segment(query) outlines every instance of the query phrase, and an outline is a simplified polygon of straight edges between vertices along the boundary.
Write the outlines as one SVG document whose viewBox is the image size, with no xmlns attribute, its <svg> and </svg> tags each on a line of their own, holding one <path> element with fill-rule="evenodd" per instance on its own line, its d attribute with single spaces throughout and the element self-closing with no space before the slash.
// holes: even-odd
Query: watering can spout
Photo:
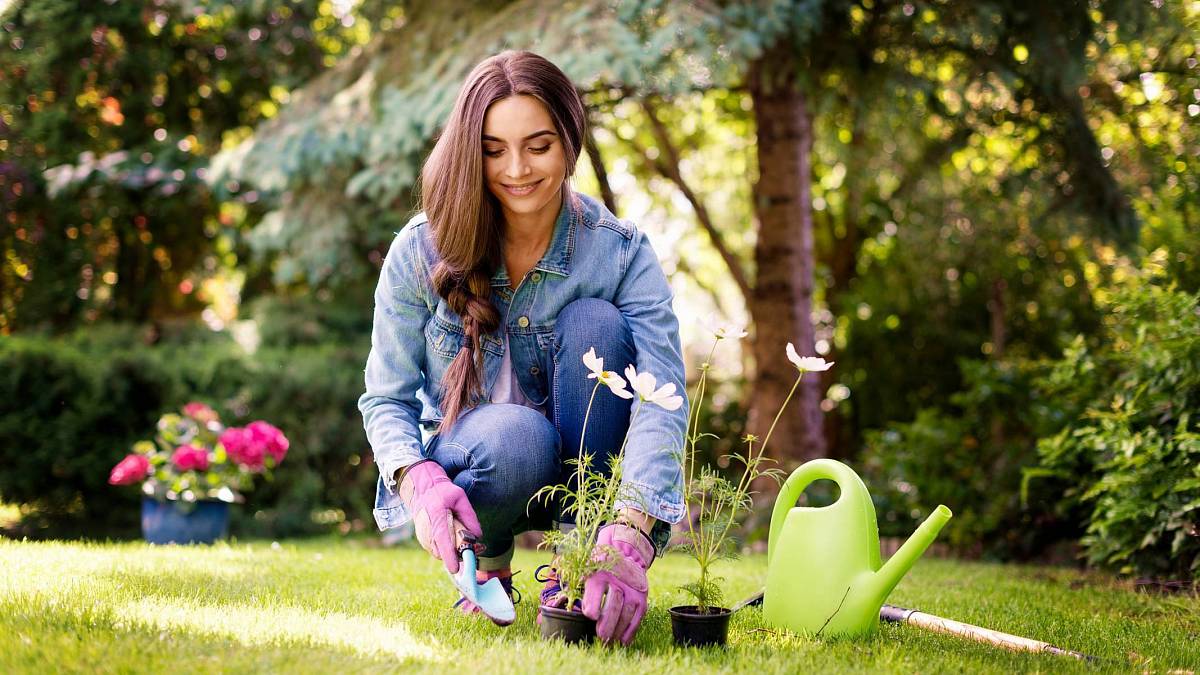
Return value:
<svg viewBox="0 0 1200 675">
<path fill-rule="evenodd" d="M 882 566 L 877 573 L 875 579 L 884 596 L 891 592 L 903 577 L 912 567 L 934 540 L 940 531 L 952 516 L 951 510 L 944 505 L 939 505 L 929 517 L 925 520 L 899 549 Z"/>
</svg>

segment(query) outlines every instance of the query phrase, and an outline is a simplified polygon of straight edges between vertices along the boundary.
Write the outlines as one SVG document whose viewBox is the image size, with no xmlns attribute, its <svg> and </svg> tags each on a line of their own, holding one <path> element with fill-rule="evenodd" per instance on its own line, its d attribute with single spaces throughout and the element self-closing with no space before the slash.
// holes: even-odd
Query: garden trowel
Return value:
<svg viewBox="0 0 1200 675">
<path fill-rule="evenodd" d="M 479 607 L 483 613 L 498 625 L 507 626 L 515 621 L 515 609 L 511 600 L 498 578 L 493 578 L 481 584 L 476 581 L 477 561 L 475 547 L 477 543 L 476 538 L 462 527 L 458 531 L 458 553 L 460 557 L 460 568 L 457 574 L 448 573 L 454 584 L 466 600 Z"/>
</svg>

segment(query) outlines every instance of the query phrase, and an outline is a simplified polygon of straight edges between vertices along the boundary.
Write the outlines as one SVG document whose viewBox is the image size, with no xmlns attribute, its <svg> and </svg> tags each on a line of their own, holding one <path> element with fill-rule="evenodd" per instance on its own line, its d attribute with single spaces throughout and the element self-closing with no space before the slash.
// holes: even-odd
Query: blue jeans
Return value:
<svg viewBox="0 0 1200 675">
<path fill-rule="evenodd" d="M 515 535 L 528 530 L 549 528 L 553 522 L 573 523 L 573 514 L 561 513 L 556 504 L 529 503 L 531 497 L 543 486 L 568 482 L 575 469 L 565 461 L 578 458 L 584 419 L 596 380 L 589 378 L 581 356 L 593 346 L 608 370 L 622 372 L 627 364 L 635 363 L 636 350 L 630 330 L 619 310 L 609 302 L 594 298 L 581 298 L 566 305 L 556 318 L 554 331 L 555 347 L 540 368 L 547 378 L 546 416 L 526 406 L 503 403 L 484 403 L 466 412 L 448 432 L 432 437 L 426 451 L 466 493 L 481 523 L 485 550 L 479 559 L 480 570 L 507 568 L 511 560 Z M 598 391 L 592 404 L 584 446 L 593 457 L 591 468 L 606 471 L 609 459 L 619 450 L 629 425 L 631 402 L 604 391 Z"/>
</svg>

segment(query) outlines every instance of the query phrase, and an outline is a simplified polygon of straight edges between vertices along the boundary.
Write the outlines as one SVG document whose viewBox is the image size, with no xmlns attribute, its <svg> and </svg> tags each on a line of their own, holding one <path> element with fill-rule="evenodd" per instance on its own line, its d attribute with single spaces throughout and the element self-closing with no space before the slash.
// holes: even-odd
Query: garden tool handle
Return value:
<svg viewBox="0 0 1200 675">
<path fill-rule="evenodd" d="M 848 466 L 835 460 L 821 458 L 809 461 L 794 470 L 781 487 L 774 506 L 770 523 L 768 546 L 768 563 L 771 561 L 774 549 L 788 512 L 795 507 L 804 490 L 812 483 L 818 480 L 831 480 L 838 484 L 840 493 L 838 502 L 857 491 L 869 501 L 869 495 L 860 477 Z"/>
<path fill-rule="evenodd" d="M 469 549 L 479 553 L 480 546 L 477 537 L 466 529 L 466 528 L 457 518 L 453 518 L 452 525 L 456 538 L 456 548 L 459 553 Z"/>
</svg>

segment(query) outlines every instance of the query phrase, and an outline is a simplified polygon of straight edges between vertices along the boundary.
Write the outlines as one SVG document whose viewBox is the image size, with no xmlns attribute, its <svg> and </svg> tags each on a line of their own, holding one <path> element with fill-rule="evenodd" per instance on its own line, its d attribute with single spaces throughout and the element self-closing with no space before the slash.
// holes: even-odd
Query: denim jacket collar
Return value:
<svg viewBox="0 0 1200 675">
<path fill-rule="evenodd" d="M 556 274 L 566 277 L 570 275 L 570 265 L 573 252 L 577 225 L 583 216 L 583 208 L 574 192 L 570 192 L 569 198 L 564 199 L 555 223 L 553 238 L 545 253 L 533 269 Z M 505 264 L 500 264 L 491 280 L 491 287 L 505 287 L 511 284 Z"/>
</svg>

